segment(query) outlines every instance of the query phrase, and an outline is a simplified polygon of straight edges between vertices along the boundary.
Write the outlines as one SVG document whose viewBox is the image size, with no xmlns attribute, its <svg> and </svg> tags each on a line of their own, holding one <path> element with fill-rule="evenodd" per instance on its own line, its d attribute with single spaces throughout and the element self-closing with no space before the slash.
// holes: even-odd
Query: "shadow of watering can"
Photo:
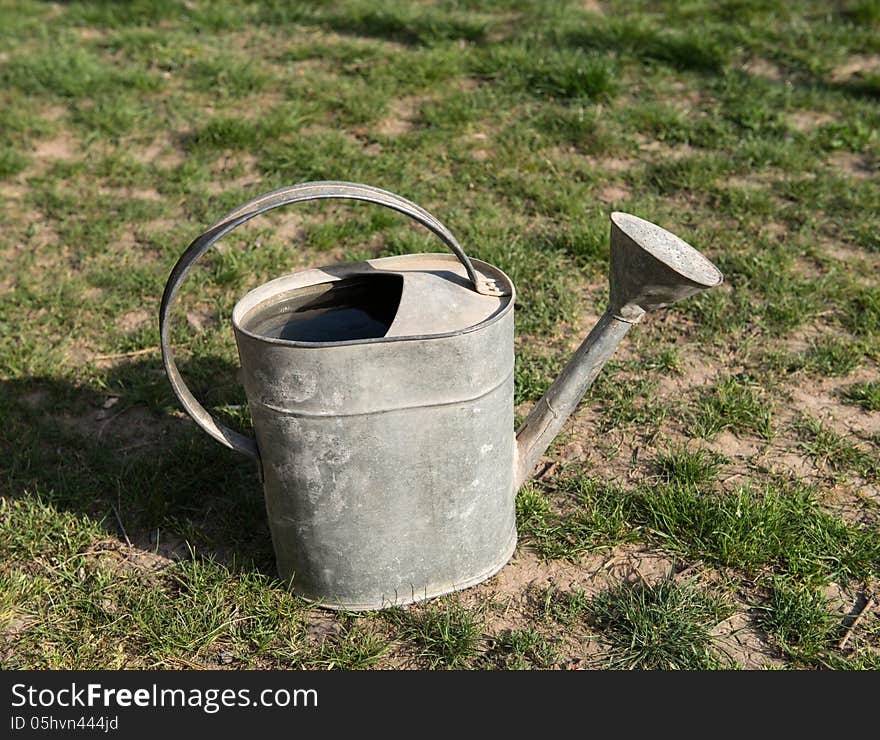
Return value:
<svg viewBox="0 0 880 740">
<path fill-rule="evenodd" d="M 327 607 L 363 610 L 410 603 L 474 585 L 497 573 L 513 554 L 516 542 L 515 495 L 622 338 L 646 313 L 723 282 L 719 270 L 691 246 L 662 228 L 624 212 L 611 214 L 610 298 L 607 310 L 518 430 L 514 434 L 514 285 L 498 267 L 467 257 L 450 231 L 428 212 L 404 198 L 370 186 L 344 182 L 307 182 L 260 195 L 222 217 L 191 243 L 171 272 L 160 307 L 160 334 L 166 373 L 177 396 L 191 416 L 212 438 L 258 461 L 279 574 L 303 597 Z M 169 346 L 169 313 L 177 291 L 195 261 L 219 238 L 256 215 L 286 204 L 324 198 L 354 199 L 382 205 L 416 219 L 443 241 L 453 254 L 409 254 L 307 270 L 279 277 L 250 291 L 234 307 L 232 319 L 256 440 L 218 424 L 185 386 Z"/>
</svg>

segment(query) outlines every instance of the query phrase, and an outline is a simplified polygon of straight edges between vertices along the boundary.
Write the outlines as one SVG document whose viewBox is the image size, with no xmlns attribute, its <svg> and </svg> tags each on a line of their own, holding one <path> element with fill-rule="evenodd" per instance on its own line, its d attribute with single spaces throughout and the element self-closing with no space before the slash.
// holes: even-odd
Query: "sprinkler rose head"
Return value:
<svg viewBox="0 0 880 740">
<path fill-rule="evenodd" d="M 719 285 L 723 279 L 722 273 L 705 257 L 681 238 L 654 224 L 631 214 L 614 212 L 611 217 L 610 284 L 610 306 L 617 318 L 634 323 L 639 321 L 646 312 L 668 306 L 701 290 Z"/>
</svg>

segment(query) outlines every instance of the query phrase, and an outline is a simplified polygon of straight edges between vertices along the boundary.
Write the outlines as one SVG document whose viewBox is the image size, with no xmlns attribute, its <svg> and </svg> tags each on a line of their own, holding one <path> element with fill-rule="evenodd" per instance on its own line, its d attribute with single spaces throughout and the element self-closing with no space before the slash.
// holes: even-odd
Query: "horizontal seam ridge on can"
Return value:
<svg viewBox="0 0 880 740">
<path fill-rule="evenodd" d="M 380 408 L 368 411 L 354 412 L 319 413 L 299 411 L 281 408 L 255 399 L 249 399 L 249 403 L 255 403 L 276 413 L 288 416 L 306 418 L 330 418 L 374 415 L 414 409 L 431 408 L 459 405 L 479 400 L 491 394 L 506 384 L 512 377 L 515 369 L 511 368 L 508 374 L 496 385 L 484 392 L 472 397 L 435 403 L 422 403 L 386 408 Z"/>
</svg>

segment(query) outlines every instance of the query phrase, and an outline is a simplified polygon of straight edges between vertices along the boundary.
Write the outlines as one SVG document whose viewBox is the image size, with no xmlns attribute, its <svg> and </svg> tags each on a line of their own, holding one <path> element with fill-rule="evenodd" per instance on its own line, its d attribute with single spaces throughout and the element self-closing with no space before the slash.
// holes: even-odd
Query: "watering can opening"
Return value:
<svg viewBox="0 0 880 740">
<path fill-rule="evenodd" d="M 242 317 L 242 328 L 259 337 L 288 341 L 325 343 L 380 338 L 386 335 L 393 322 L 399 308 L 403 285 L 403 276 L 391 273 L 373 273 L 356 275 L 336 281 L 315 284 L 274 295 L 256 305 Z"/>
<path fill-rule="evenodd" d="M 512 307 L 514 290 L 509 278 L 497 268 L 477 260 L 470 260 L 476 275 L 504 288 L 504 295 L 484 295 L 477 292 L 464 267 L 454 255 L 428 253 L 390 256 L 359 262 L 330 265 L 281 276 L 254 289 L 241 298 L 233 310 L 232 319 L 237 331 L 264 344 L 317 348 L 418 340 L 437 339 L 479 329 L 496 320 Z"/>
</svg>

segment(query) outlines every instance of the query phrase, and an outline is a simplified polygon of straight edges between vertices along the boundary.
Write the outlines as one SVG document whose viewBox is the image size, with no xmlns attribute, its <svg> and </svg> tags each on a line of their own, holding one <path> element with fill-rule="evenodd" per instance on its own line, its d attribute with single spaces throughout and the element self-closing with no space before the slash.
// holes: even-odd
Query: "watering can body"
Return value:
<svg viewBox="0 0 880 740">
<path fill-rule="evenodd" d="M 516 547 L 515 494 L 626 331 L 647 311 L 719 282 L 720 273 L 687 244 L 640 219 L 613 221 L 611 298 L 609 309 L 517 432 L 513 421 L 514 285 L 499 268 L 467 257 L 451 233 L 427 211 L 387 191 L 351 182 L 304 183 L 257 197 L 222 217 L 191 243 L 169 276 L 160 311 L 160 333 L 166 372 L 177 397 L 196 422 L 219 442 L 258 460 L 278 572 L 299 595 L 326 607 L 361 611 L 411 603 L 481 583 L 503 567 Z M 234 307 L 232 319 L 255 439 L 218 424 L 188 389 L 175 364 L 169 341 L 170 310 L 179 288 L 195 261 L 228 231 L 272 207 L 319 198 L 345 198 L 373 202 L 408 215 L 433 232 L 453 254 L 411 254 L 325 267 L 282 276 L 250 291 Z M 650 278 L 631 286 L 632 265 Z"/>
<path fill-rule="evenodd" d="M 509 558 L 515 546 L 513 463 L 513 297 L 475 297 L 476 315 L 457 310 L 445 331 L 436 312 L 431 333 L 409 333 L 398 311 L 387 336 L 318 342 L 277 339 L 249 329 L 248 314 L 273 312 L 260 306 L 319 286 L 331 295 L 334 283 L 344 287 L 368 275 L 366 290 L 393 291 L 379 276 L 401 278 L 400 304 L 420 303 L 428 293 L 465 291 L 466 273 L 453 255 L 404 255 L 298 273 L 267 283 L 243 298 L 232 313 L 245 387 L 261 459 L 267 512 L 279 572 L 304 597 L 353 610 L 408 603 L 469 586 L 493 575 Z M 506 280 L 498 270 L 474 261 L 476 269 Z"/>
</svg>

